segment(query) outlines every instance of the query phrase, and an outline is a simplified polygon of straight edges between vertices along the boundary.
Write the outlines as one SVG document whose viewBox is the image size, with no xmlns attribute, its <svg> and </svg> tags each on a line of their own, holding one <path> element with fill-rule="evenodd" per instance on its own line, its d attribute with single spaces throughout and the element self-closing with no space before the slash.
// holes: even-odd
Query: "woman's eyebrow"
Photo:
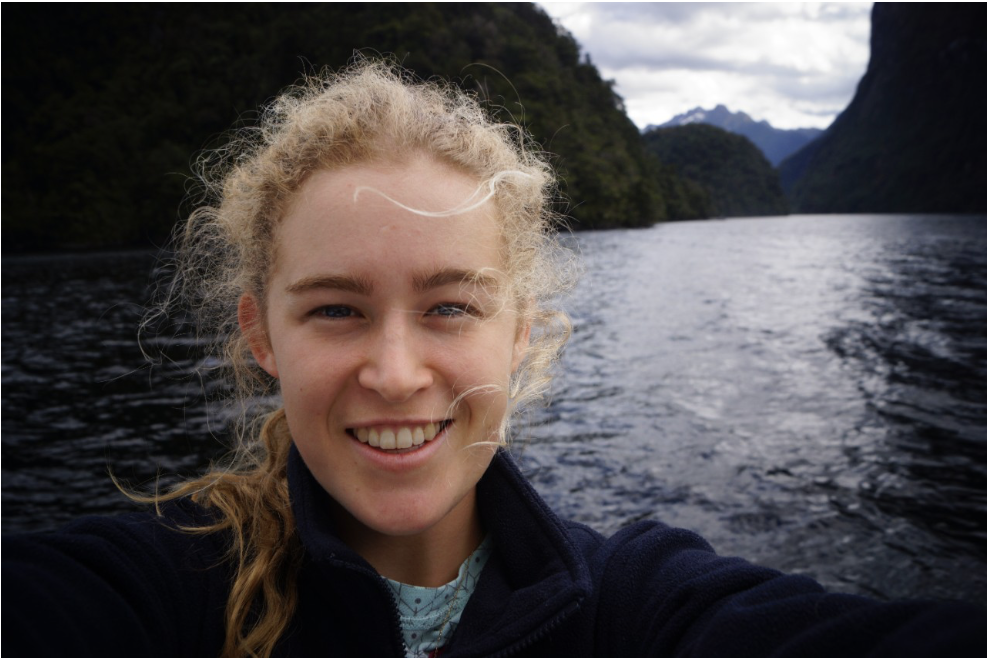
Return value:
<svg viewBox="0 0 988 660">
<path fill-rule="evenodd" d="M 444 268 L 428 275 L 414 277 L 414 284 L 415 290 L 421 292 L 451 284 L 467 284 L 479 286 L 487 289 L 496 290 L 499 286 L 499 280 L 492 275 L 478 271 L 452 268 Z"/>
<path fill-rule="evenodd" d="M 412 282 L 416 291 L 421 292 L 452 284 L 470 284 L 493 290 L 499 288 L 499 281 L 495 276 L 478 271 L 453 268 L 445 268 L 426 275 L 416 276 Z M 362 295 L 370 295 L 373 291 L 372 283 L 364 279 L 348 275 L 323 274 L 301 278 L 285 287 L 286 292 L 295 294 L 320 289 L 329 289 L 354 293 Z"/>
<path fill-rule="evenodd" d="M 329 289 L 349 292 L 364 295 L 370 295 L 374 287 L 369 281 L 346 275 L 327 275 L 309 276 L 298 280 L 286 286 L 286 293 L 302 293 L 313 290 L 322 289 Z"/>
</svg>

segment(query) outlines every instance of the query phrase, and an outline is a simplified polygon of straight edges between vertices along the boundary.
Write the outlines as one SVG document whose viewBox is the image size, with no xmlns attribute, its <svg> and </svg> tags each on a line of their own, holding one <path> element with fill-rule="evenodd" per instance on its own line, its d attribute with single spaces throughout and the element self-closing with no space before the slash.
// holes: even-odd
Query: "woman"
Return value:
<svg viewBox="0 0 988 660">
<path fill-rule="evenodd" d="M 974 640 L 975 613 L 961 605 L 889 604 L 826 594 L 813 582 L 716 556 L 701 538 L 654 523 L 641 523 L 605 540 L 587 527 L 555 518 L 505 453 L 511 411 L 546 392 L 551 365 L 568 335 L 568 321 L 551 301 L 570 284 L 572 269 L 551 233 L 552 171 L 516 128 L 492 123 L 472 100 L 452 89 L 409 81 L 386 63 L 364 62 L 286 93 L 269 108 L 256 132 L 242 135 L 203 171 L 214 200 L 193 213 L 179 239 L 179 269 L 157 314 L 188 305 L 198 314 L 200 332 L 216 337 L 243 406 L 273 391 L 280 397 L 277 411 L 241 424 L 241 445 L 232 463 L 153 498 L 159 514 L 83 521 L 55 535 L 21 539 L 4 547 L 4 588 L 7 631 L 19 631 L 5 652 L 60 655 L 589 655 L 964 652 Z"/>
</svg>

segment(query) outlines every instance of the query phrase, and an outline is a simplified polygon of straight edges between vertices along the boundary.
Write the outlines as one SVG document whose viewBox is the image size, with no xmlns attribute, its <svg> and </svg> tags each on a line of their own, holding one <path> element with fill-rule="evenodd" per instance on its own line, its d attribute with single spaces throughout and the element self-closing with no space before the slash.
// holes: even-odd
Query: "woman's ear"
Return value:
<svg viewBox="0 0 988 660">
<path fill-rule="evenodd" d="M 278 378 L 278 371 L 275 358 L 263 321 L 263 315 L 257 300 L 253 295 L 245 293 L 241 296 L 238 306 L 238 321 L 242 332 L 247 340 L 253 355 L 258 364 L 272 377 Z"/>
<path fill-rule="evenodd" d="M 514 345 L 513 350 L 512 368 L 511 372 L 515 373 L 521 364 L 526 355 L 530 340 L 531 328 L 532 330 L 531 322 L 526 322 L 518 328 Z"/>
</svg>

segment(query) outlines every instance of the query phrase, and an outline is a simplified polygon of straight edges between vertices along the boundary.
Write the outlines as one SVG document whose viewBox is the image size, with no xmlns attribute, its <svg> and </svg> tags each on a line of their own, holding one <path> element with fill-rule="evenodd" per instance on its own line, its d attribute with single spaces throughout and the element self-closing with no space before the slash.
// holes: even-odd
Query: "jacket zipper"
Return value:
<svg viewBox="0 0 988 660">
<path fill-rule="evenodd" d="M 379 576 L 378 583 L 385 592 L 388 600 L 391 606 L 393 626 L 392 625 L 393 638 L 393 642 L 397 642 L 397 646 L 401 649 L 401 657 L 407 657 L 408 653 L 408 649 L 405 645 L 401 626 L 400 613 L 394 594 L 388 585 L 383 576 Z"/>
</svg>

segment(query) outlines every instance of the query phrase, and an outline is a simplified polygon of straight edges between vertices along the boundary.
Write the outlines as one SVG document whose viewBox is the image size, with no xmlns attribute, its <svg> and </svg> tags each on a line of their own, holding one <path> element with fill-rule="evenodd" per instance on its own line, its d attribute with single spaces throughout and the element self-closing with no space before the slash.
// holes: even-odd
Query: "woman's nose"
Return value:
<svg viewBox="0 0 988 660">
<path fill-rule="evenodd" d="M 396 403 L 406 401 L 419 391 L 427 388 L 433 384 L 433 374 L 422 359 L 421 351 L 415 342 L 414 329 L 409 327 L 409 319 L 394 318 L 387 321 L 368 338 L 370 345 L 365 360 L 358 373 L 358 382 L 362 387 L 373 390 L 389 402 Z"/>
</svg>

